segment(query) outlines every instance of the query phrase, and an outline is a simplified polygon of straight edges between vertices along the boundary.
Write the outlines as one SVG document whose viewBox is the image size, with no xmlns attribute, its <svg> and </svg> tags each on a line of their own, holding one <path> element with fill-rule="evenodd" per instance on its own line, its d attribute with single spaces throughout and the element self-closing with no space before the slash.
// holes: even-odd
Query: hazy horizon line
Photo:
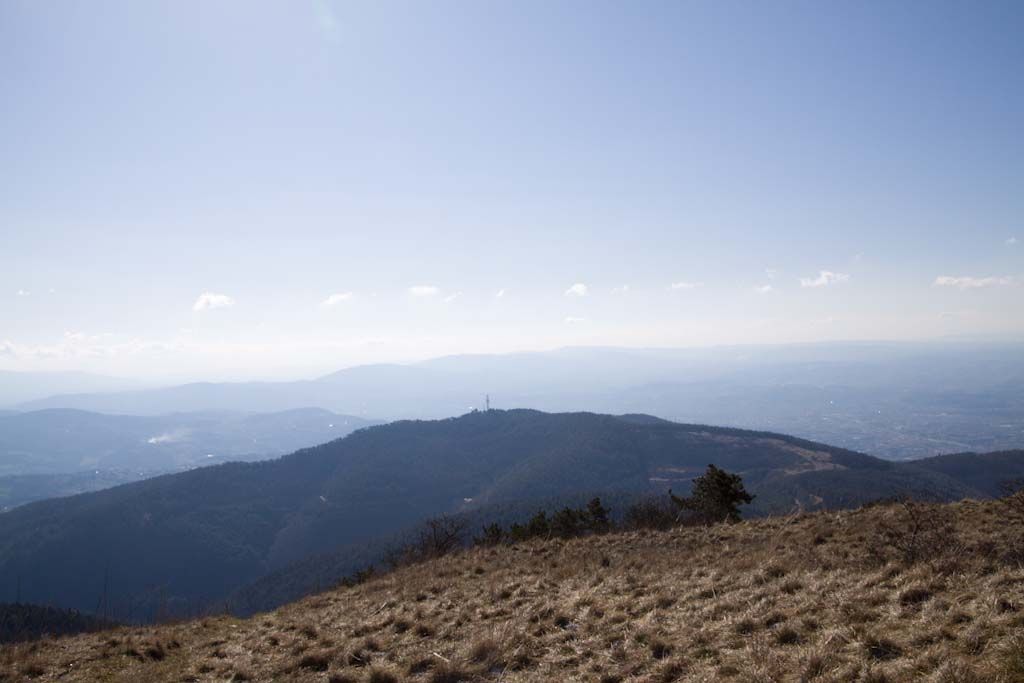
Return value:
<svg viewBox="0 0 1024 683">
<path fill-rule="evenodd" d="M 820 340 L 812 341 L 729 343 L 681 345 L 647 345 L 639 346 L 608 344 L 578 344 L 560 345 L 544 348 L 528 348 L 506 351 L 484 352 L 470 351 L 433 355 L 418 359 L 397 359 L 392 361 L 362 362 L 341 365 L 308 374 L 287 374 L 246 376 L 242 374 L 217 378 L 192 374 L 149 376 L 125 374 L 110 374 L 79 369 L 28 370 L 0 367 L 0 373 L 24 376 L 78 376 L 136 383 L 139 390 L 191 384 L 276 383 L 318 380 L 346 370 L 375 367 L 411 367 L 455 358 L 488 358 L 551 354 L 568 351 L 616 351 L 639 352 L 707 351 L 737 349 L 769 349 L 881 345 L 898 346 L 956 344 L 1024 344 L 1024 337 L 1015 333 L 993 333 L 989 334 L 961 334 L 911 339 L 888 338 Z"/>
</svg>

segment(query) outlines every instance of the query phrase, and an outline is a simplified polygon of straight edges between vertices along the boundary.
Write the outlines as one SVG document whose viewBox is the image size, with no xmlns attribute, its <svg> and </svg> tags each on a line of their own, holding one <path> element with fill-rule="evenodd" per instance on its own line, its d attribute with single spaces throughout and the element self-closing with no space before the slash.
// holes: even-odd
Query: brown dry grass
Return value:
<svg viewBox="0 0 1024 683">
<path fill-rule="evenodd" d="M 169 626 L 127 629 L 3 648 L 0 652 L 0 680 L 125 681 L 329 681 L 333 683 L 584 681 L 604 682 L 733 681 L 740 683 L 783 681 L 884 683 L 910 680 L 940 683 L 1024 683 L 1024 568 L 1021 564 L 1022 523 L 1008 521 L 999 502 L 968 502 L 925 510 L 926 521 L 945 516 L 942 539 L 930 538 L 921 558 L 908 565 L 890 539 L 904 521 L 899 505 L 745 522 L 736 525 L 533 542 L 510 547 L 480 548 L 404 569 L 357 586 L 328 592 L 250 619 L 215 618 Z"/>
</svg>

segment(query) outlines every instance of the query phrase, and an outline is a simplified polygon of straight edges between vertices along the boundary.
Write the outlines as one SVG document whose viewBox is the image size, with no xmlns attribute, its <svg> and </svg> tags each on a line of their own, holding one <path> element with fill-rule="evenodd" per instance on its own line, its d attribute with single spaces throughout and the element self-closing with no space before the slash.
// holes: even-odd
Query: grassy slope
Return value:
<svg viewBox="0 0 1024 683">
<path fill-rule="evenodd" d="M 881 541 L 883 527 L 907 529 L 900 506 L 890 506 L 749 521 L 732 526 L 681 529 L 664 533 L 641 532 L 473 550 L 383 576 L 358 586 L 333 590 L 247 620 L 220 618 L 160 627 L 126 629 L 5 648 L 0 655 L 0 670 L 10 679 L 139 681 L 228 680 L 295 680 L 379 683 L 391 681 L 718 681 L 861 681 L 873 683 L 918 680 L 952 683 L 1024 681 L 1024 525 L 1008 524 L 1000 502 L 968 502 L 930 508 L 927 520 L 948 519 L 957 529 L 925 544 L 928 560 L 904 564 L 894 546 Z"/>
</svg>

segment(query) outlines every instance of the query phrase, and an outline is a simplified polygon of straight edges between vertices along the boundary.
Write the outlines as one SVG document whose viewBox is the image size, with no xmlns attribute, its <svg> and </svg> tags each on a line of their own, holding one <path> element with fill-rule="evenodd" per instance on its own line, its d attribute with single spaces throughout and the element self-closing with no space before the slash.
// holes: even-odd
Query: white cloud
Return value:
<svg viewBox="0 0 1024 683">
<path fill-rule="evenodd" d="M 1005 242 L 1005 244 L 1011 246 L 1015 245 L 1019 242 L 1018 241 L 1016 237 L 1009 237 Z"/>
<path fill-rule="evenodd" d="M 157 445 L 165 443 L 175 443 L 186 440 L 189 431 L 182 429 L 177 430 L 160 434 L 147 439 L 147 443 L 153 445 Z"/>
<path fill-rule="evenodd" d="M 704 286 L 702 282 L 695 282 L 695 283 L 683 281 L 679 281 L 670 284 L 668 289 L 673 290 L 690 290 Z"/>
<path fill-rule="evenodd" d="M 985 277 L 979 278 L 968 276 L 938 276 L 933 283 L 933 286 L 942 286 L 955 287 L 962 290 L 983 288 L 1010 285 L 1014 283 L 1014 278 L 1009 276 L 997 277 Z"/>
<path fill-rule="evenodd" d="M 767 294 L 774 291 L 773 286 L 769 284 L 764 285 L 760 286 L 754 288 L 754 291 L 761 294 Z"/>
<path fill-rule="evenodd" d="M 235 300 L 227 295 L 209 292 L 203 292 L 197 299 L 193 306 L 193 311 L 202 311 L 229 307 L 235 305 Z"/>
<path fill-rule="evenodd" d="M 620 286 L 615 287 L 612 289 L 612 293 L 618 294 L 630 292 L 630 285 L 625 284 Z"/>
<path fill-rule="evenodd" d="M 323 306 L 331 307 L 350 300 L 354 298 L 354 293 L 349 291 L 331 294 L 320 304 Z"/>
<path fill-rule="evenodd" d="M 18 289 L 16 293 L 17 296 L 22 297 L 29 296 L 30 292 L 26 290 L 22 289 Z"/>
<path fill-rule="evenodd" d="M 436 296 L 441 291 L 438 287 L 430 285 L 415 285 L 408 288 L 408 292 L 413 296 L 419 298 L 423 298 Z"/>
<path fill-rule="evenodd" d="M 452 302 L 461 296 L 462 292 L 458 291 L 447 296 L 442 300 L 446 303 L 450 303 Z"/>
<path fill-rule="evenodd" d="M 765 274 L 768 279 L 775 279 L 778 273 L 778 270 L 773 268 L 765 268 Z"/>
<path fill-rule="evenodd" d="M 113 336 L 110 334 L 89 334 L 78 331 L 64 331 L 64 340 L 70 343 L 97 343 Z"/>
<path fill-rule="evenodd" d="M 567 296 L 574 296 L 581 297 L 586 296 L 588 292 L 588 288 L 586 284 L 582 283 L 575 283 L 563 293 Z"/>
<path fill-rule="evenodd" d="M 506 295 L 506 291 L 504 288 L 499 290 L 498 291 L 495 295 L 496 298 L 502 298 Z"/>
<path fill-rule="evenodd" d="M 582 323 L 586 321 L 586 319 L 581 317 L 575 317 L 569 316 L 564 319 L 565 324 L 575 324 Z"/>
<path fill-rule="evenodd" d="M 816 278 L 801 278 L 799 280 L 801 287 L 822 287 L 849 281 L 850 275 L 842 273 L 836 273 L 831 271 L 821 270 Z"/>
</svg>

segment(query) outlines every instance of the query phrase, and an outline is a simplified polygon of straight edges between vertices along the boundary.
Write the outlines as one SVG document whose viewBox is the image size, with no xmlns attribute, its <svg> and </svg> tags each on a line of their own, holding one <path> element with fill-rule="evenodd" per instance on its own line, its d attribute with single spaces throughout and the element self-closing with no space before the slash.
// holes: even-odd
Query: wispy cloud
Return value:
<svg viewBox="0 0 1024 683">
<path fill-rule="evenodd" d="M 630 285 L 626 284 L 612 288 L 612 294 L 619 294 L 626 293 L 630 291 Z"/>
<path fill-rule="evenodd" d="M 461 291 L 450 294 L 442 300 L 446 303 L 450 303 L 456 300 L 462 295 Z"/>
<path fill-rule="evenodd" d="M 703 287 L 703 282 L 695 282 L 680 281 L 671 283 L 668 287 L 669 290 L 689 290 L 697 288 Z"/>
<path fill-rule="evenodd" d="M 170 351 L 178 351 L 182 348 L 177 341 L 164 342 L 122 337 L 118 338 L 109 333 L 91 334 L 75 331 L 66 331 L 59 340 L 51 343 L 35 345 L 20 344 L 6 340 L 0 342 L 0 354 L 27 361 L 76 360 L 110 358 L 132 354 L 163 354 Z"/>
<path fill-rule="evenodd" d="M 502 289 L 498 290 L 495 295 L 496 298 L 504 298 L 506 294 L 506 289 L 502 288 Z"/>
<path fill-rule="evenodd" d="M 208 292 L 204 292 L 198 297 L 193 306 L 193 310 L 198 312 L 202 311 L 229 307 L 234 305 L 235 301 L 232 297 L 222 294 Z"/>
<path fill-rule="evenodd" d="M 322 306 L 331 307 L 352 300 L 354 297 L 354 293 L 350 291 L 340 292 L 332 294 L 325 299 L 321 304 Z"/>
<path fill-rule="evenodd" d="M 80 344 L 87 343 L 98 343 L 113 336 L 110 334 L 90 334 L 79 331 L 65 331 L 63 336 L 65 341 L 69 343 L 76 343 Z"/>
<path fill-rule="evenodd" d="M 569 316 L 564 319 L 564 323 L 569 324 L 577 324 L 581 323 L 586 322 L 586 318 Z"/>
<path fill-rule="evenodd" d="M 18 289 L 16 293 L 17 296 L 22 297 L 26 297 L 31 295 L 30 291 L 22 289 Z"/>
<path fill-rule="evenodd" d="M 754 288 L 754 291 L 761 294 L 767 294 L 775 291 L 772 285 L 768 284 L 763 285 Z"/>
<path fill-rule="evenodd" d="M 327 0 L 314 0 L 313 5 L 315 25 L 318 31 L 326 38 L 332 41 L 337 40 L 339 31 L 339 25 L 335 13 Z"/>
<path fill-rule="evenodd" d="M 764 272 L 768 279 L 774 279 L 778 274 L 778 270 L 774 268 L 766 268 Z"/>
<path fill-rule="evenodd" d="M 588 288 L 586 284 L 582 283 L 575 283 L 567 289 L 564 293 L 567 296 L 573 296 L 582 297 L 588 295 Z"/>
<path fill-rule="evenodd" d="M 938 276 L 933 283 L 933 286 L 955 287 L 963 290 L 985 288 L 1010 285 L 1014 283 L 1015 279 L 1009 276 L 995 277 L 948 276 Z"/>
<path fill-rule="evenodd" d="M 1004 244 L 1011 246 L 1015 245 L 1018 243 L 1018 239 L 1014 236 L 1012 236 L 1006 240 Z"/>
<path fill-rule="evenodd" d="M 178 429 L 173 431 L 162 433 L 147 439 L 147 443 L 153 445 L 158 445 L 166 443 L 175 443 L 186 440 L 189 432 L 185 429 Z"/>
<path fill-rule="evenodd" d="M 415 285 L 408 288 L 409 294 L 415 297 L 420 298 L 433 297 L 440 293 L 440 289 L 438 287 L 430 285 Z"/>
<path fill-rule="evenodd" d="M 850 277 L 848 274 L 834 272 L 825 270 L 821 270 L 816 278 L 799 278 L 800 287 L 808 287 L 815 288 L 828 286 L 849 281 Z"/>
</svg>

